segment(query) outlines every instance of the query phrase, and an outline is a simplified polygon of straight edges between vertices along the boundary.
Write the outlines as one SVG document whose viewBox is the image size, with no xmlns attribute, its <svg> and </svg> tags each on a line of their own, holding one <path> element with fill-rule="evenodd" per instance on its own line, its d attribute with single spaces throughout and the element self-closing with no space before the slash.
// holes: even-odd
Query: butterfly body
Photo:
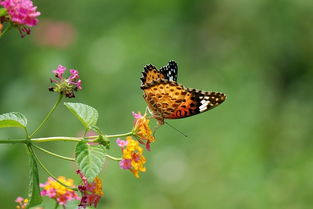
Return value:
<svg viewBox="0 0 313 209">
<path fill-rule="evenodd" d="M 144 98 L 147 103 L 149 110 L 160 125 L 164 124 L 164 119 L 179 119 L 195 115 L 213 108 L 222 103 L 227 98 L 223 93 L 213 92 L 208 92 L 195 89 L 186 88 L 176 82 L 178 73 L 177 64 L 172 60 L 168 65 L 158 70 L 152 65 L 147 65 L 141 79 L 142 83 L 141 88 L 144 92 Z"/>
</svg>

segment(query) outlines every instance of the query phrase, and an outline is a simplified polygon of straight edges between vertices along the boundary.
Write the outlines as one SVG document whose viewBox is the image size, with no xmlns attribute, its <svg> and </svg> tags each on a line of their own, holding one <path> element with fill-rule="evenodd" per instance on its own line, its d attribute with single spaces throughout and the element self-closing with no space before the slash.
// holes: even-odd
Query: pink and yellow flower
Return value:
<svg viewBox="0 0 313 209">
<path fill-rule="evenodd" d="M 50 79 L 52 84 L 53 82 L 55 85 L 55 86 L 48 89 L 51 91 L 52 91 L 60 93 L 64 95 L 69 98 L 75 97 L 75 96 L 74 92 L 82 89 L 81 83 L 83 82 L 80 80 L 79 79 L 79 73 L 77 70 L 71 69 L 69 70 L 70 74 L 71 75 L 67 78 L 64 78 L 64 74 L 67 68 L 61 65 L 60 65 L 56 68 L 58 69 L 52 71 L 57 79 L 58 80 Z"/>
<path fill-rule="evenodd" d="M 28 202 L 29 202 L 28 199 L 25 199 L 21 197 L 17 197 L 15 201 L 16 202 L 19 204 L 15 207 L 18 209 L 26 209 Z"/>
<path fill-rule="evenodd" d="M 139 139 L 138 141 L 143 144 L 145 144 L 147 150 L 150 151 L 150 144 L 155 141 L 155 136 L 154 138 L 153 133 L 149 126 L 150 119 L 147 119 L 146 115 L 143 115 L 143 116 L 139 113 L 135 113 L 133 112 L 134 121 L 134 125 L 133 132 Z M 143 142 L 144 141 L 146 142 Z"/>
<path fill-rule="evenodd" d="M 70 187 L 75 187 L 72 179 L 66 179 L 65 177 L 61 176 L 57 178 L 59 179 L 58 180 L 65 185 L 69 186 L 67 187 L 63 186 L 52 178 L 50 177 L 48 177 L 48 181 L 45 183 L 40 185 L 43 189 L 41 192 L 41 196 L 47 196 L 50 198 L 54 199 L 61 205 L 65 205 L 68 201 L 73 200 L 78 200 L 79 198 L 76 192 L 71 189 L 67 188 Z"/>
<path fill-rule="evenodd" d="M 94 182 L 89 183 L 85 175 L 79 170 L 77 170 L 76 173 L 80 175 L 83 184 L 78 186 L 78 188 L 82 194 L 81 203 L 80 201 L 79 207 L 84 208 L 85 208 L 88 206 L 92 206 L 96 207 L 98 203 L 103 195 L 102 188 L 102 182 L 100 178 L 98 177 L 97 177 L 92 181 Z"/>
<path fill-rule="evenodd" d="M 124 140 L 117 139 L 117 144 L 121 147 L 122 151 L 122 159 L 119 164 L 121 169 L 127 169 L 131 171 L 137 179 L 138 177 L 139 179 L 139 172 L 145 172 L 147 168 L 143 167 L 146 162 L 146 160 L 144 156 L 143 155 L 143 148 L 139 145 L 138 141 L 134 140 L 132 137 L 128 136 L 126 139 L 126 141 Z"/>
</svg>

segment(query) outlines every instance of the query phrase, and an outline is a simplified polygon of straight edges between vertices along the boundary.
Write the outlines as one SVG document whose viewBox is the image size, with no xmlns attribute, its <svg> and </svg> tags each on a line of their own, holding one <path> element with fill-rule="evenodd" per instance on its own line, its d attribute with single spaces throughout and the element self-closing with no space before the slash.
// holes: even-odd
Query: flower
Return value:
<svg viewBox="0 0 313 209">
<path fill-rule="evenodd" d="M 119 164 L 121 169 L 127 169 L 131 171 L 137 179 L 138 177 L 139 179 L 139 171 L 141 172 L 145 172 L 146 170 L 145 166 L 144 165 L 146 161 L 145 157 L 142 155 L 143 151 L 143 148 L 139 146 L 139 142 L 134 140 L 132 137 L 128 136 L 125 140 L 127 141 L 118 139 L 116 142 L 121 147 L 122 151 L 122 159 Z"/>
<path fill-rule="evenodd" d="M 147 150 L 150 151 L 150 143 L 151 143 L 155 141 L 155 137 L 153 135 L 152 131 L 149 126 L 149 119 L 147 119 L 146 115 L 142 116 L 140 113 L 136 113 L 132 112 L 134 119 L 134 124 L 133 133 L 140 139 L 138 140 L 141 144 L 145 144 L 144 143 L 142 140 L 146 141 L 145 145 Z"/>
<path fill-rule="evenodd" d="M 65 205 L 68 201 L 76 199 L 77 201 L 79 198 L 76 192 L 62 185 L 50 177 L 48 177 L 48 181 L 45 183 L 40 185 L 43 189 L 41 192 L 41 196 L 47 196 L 50 198 L 54 199 L 61 205 Z M 65 177 L 61 176 L 57 178 L 60 182 L 69 187 L 75 187 L 72 179 L 66 179 Z"/>
<path fill-rule="evenodd" d="M 71 76 L 69 78 L 70 80 L 74 80 L 79 78 L 79 74 L 77 70 L 73 69 L 68 70 L 70 71 Z"/>
<path fill-rule="evenodd" d="M 37 11 L 37 7 L 33 6 L 33 2 L 30 0 L 2 0 L 4 1 L 0 1 L 0 5 L 4 7 L 7 11 L 7 14 L 6 21 L 13 23 L 13 25 L 17 27 L 22 37 L 23 37 L 28 34 L 30 34 L 30 27 L 36 26 L 39 21 L 37 18 L 41 13 Z"/>
<path fill-rule="evenodd" d="M 122 159 L 119 163 L 120 168 L 125 170 L 130 169 L 131 169 L 132 166 L 131 161 L 132 163 L 131 159 Z"/>
<path fill-rule="evenodd" d="M 62 66 L 63 65 L 58 65 L 57 69 L 52 71 L 52 72 L 58 80 L 49 79 L 52 81 L 50 82 L 55 84 L 55 86 L 54 87 L 50 87 L 49 90 L 51 91 L 58 92 L 65 95 L 66 97 L 70 98 L 75 97 L 74 91 L 77 91 L 82 89 L 81 85 L 82 81 L 80 80 L 79 79 L 79 73 L 77 70 L 71 69 L 70 70 L 70 75 L 67 79 L 63 77 L 66 70 L 66 67 Z"/>
<path fill-rule="evenodd" d="M 15 201 L 16 202 L 18 203 L 18 206 L 15 207 L 18 209 L 26 209 L 28 203 L 28 199 L 25 199 L 21 197 L 17 197 Z"/>
<path fill-rule="evenodd" d="M 82 194 L 81 203 L 80 201 L 79 207 L 84 208 L 85 208 L 88 206 L 92 206 L 96 207 L 99 201 L 103 195 L 102 188 L 102 182 L 100 178 L 98 177 L 97 177 L 92 181 L 94 182 L 89 183 L 86 177 L 80 170 L 77 170 L 76 173 L 80 175 L 83 184 L 78 186 L 78 188 Z"/>
<path fill-rule="evenodd" d="M 128 143 L 128 141 L 122 140 L 119 138 L 116 140 L 116 144 L 117 143 L 119 147 L 124 148 Z"/>
<path fill-rule="evenodd" d="M 57 69 L 52 71 L 55 75 L 57 78 L 62 79 L 64 79 L 62 77 L 65 71 L 66 71 L 66 67 L 65 67 L 61 65 L 59 65 Z"/>
</svg>

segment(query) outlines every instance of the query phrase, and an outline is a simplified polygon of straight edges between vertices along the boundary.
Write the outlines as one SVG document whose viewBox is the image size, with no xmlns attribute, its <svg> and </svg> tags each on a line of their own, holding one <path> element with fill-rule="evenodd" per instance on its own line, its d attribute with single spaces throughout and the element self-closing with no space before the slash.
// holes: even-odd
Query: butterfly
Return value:
<svg viewBox="0 0 313 209">
<path fill-rule="evenodd" d="M 177 63 L 174 61 L 170 61 L 167 65 L 157 70 L 155 66 L 151 65 L 146 65 L 142 73 L 141 82 L 141 89 L 145 92 L 143 96 L 148 106 L 148 110 L 160 125 L 164 124 L 164 119 L 179 119 L 195 115 L 204 112 L 213 108 L 225 101 L 226 95 L 222 93 L 216 92 L 203 91 L 195 89 L 187 88 L 177 83 L 178 67 Z"/>
</svg>

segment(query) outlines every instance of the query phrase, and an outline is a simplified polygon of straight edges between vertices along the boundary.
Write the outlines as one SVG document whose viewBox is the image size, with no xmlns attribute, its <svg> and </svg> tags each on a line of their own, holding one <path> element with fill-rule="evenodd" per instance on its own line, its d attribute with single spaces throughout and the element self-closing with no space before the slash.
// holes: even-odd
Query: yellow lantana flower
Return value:
<svg viewBox="0 0 313 209">
<path fill-rule="evenodd" d="M 122 158 L 123 158 L 120 162 L 120 167 L 123 169 L 128 169 L 133 173 L 136 178 L 139 178 L 139 172 L 145 172 L 147 168 L 143 167 L 146 162 L 146 160 L 144 156 L 143 155 L 143 148 L 139 145 L 138 141 L 134 140 L 132 137 L 128 136 L 126 139 L 126 141 L 118 139 L 117 143 L 122 149 Z"/>
<path fill-rule="evenodd" d="M 139 138 L 139 142 L 145 144 L 141 140 L 145 141 L 146 148 L 150 151 L 150 143 L 154 142 L 156 140 L 151 129 L 150 130 L 149 124 L 150 120 L 148 118 L 147 120 L 146 114 L 142 116 L 140 113 L 134 113 L 133 111 L 134 120 L 134 124 L 133 133 Z"/>
<path fill-rule="evenodd" d="M 45 183 L 40 185 L 43 189 L 41 192 L 41 196 L 47 196 L 51 198 L 56 200 L 60 205 L 65 205 L 67 202 L 68 201 L 75 199 L 79 199 L 79 198 L 75 191 L 72 190 L 62 185 L 50 177 L 48 177 L 48 181 Z M 61 176 L 57 178 L 60 182 L 69 187 L 75 187 L 74 185 L 74 181 L 71 179 L 66 179 L 65 177 Z"/>
</svg>

